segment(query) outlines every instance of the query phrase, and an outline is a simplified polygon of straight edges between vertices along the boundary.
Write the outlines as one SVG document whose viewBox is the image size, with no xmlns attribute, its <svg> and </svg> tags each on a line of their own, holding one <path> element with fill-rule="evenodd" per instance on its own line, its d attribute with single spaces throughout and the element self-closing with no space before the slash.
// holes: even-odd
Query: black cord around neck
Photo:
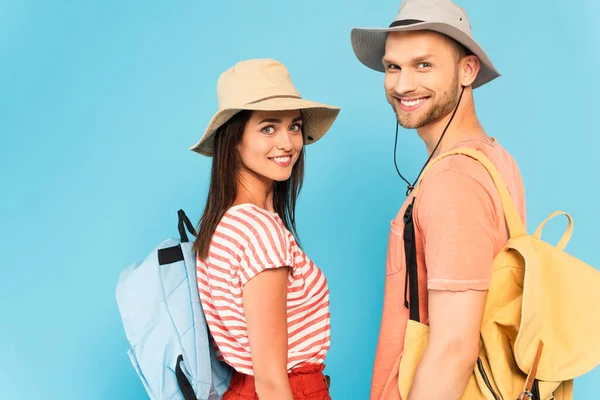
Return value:
<svg viewBox="0 0 600 400">
<path fill-rule="evenodd" d="M 422 167 L 414 182 L 412 184 L 401 174 L 397 165 L 397 146 L 398 138 L 399 124 L 396 119 L 396 129 L 394 151 L 394 164 L 397 172 L 399 176 L 407 185 L 406 196 L 409 196 L 412 191 L 414 190 L 415 186 L 419 179 L 425 168 L 431 160 L 440 145 L 442 140 L 456 113 L 461 102 L 465 87 L 463 86 L 461 93 L 459 97 L 458 102 L 453 112 L 451 117 L 443 131 L 435 147 Z"/>
</svg>

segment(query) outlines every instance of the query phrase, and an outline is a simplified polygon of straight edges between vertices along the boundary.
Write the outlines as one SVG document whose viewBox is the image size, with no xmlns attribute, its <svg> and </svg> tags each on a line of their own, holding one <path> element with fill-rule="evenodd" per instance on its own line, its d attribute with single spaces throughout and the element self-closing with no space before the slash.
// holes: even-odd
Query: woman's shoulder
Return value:
<svg viewBox="0 0 600 400">
<path fill-rule="evenodd" d="M 287 236 L 287 231 L 282 220 L 278 214 L 261 208 L 253 204 L 246 203 L 237 205 L 228 209 L 218 226 L 217 231 L 225 231 L 242 243 L 250 241 L 259 238 L 265 240 L 284 240 Z"/>
<path fill-rule="evenodd" d="M 268 216 L 280 220 L 279 216 L 276 212 L 271 212 L 254 204 L 250 203 L 241 203 L 243 204 L 238 204 L 231 207 L 227 210 L 226 215 L 230 214 L 237 215 L 245 215 L 250 216 L 248 215 L 257 216 L 255 215 L 262 216 Z"/>
<path fill-rule="evenodd" d="M 228 237 L 230 242 L 235 246 L 235 254 L 239 255 L 240 274 L 242 275 L 242 283 L 244 284 L 259 272 L 266 269 L 287 266 L 293 266 L 294 262 L 292 241 L 281 219 L 278 215 L 251 204 L 240 204 L 230 208 L 224 216 L 217 231 L 217 241 L 224 237 Z"/>
</svg>

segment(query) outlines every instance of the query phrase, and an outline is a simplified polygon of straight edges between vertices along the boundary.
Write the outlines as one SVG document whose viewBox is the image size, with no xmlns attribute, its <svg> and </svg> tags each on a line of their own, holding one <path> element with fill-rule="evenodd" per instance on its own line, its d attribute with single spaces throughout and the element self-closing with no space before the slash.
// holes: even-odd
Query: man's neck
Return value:
<svg viewBox="0 0 600 400">
<path fill-rule="evenodd" d="M 468 137 L 488 137 L 485 132 L 476 115 L 474 105 L 471 96 L 465 96 L 462 101 L 444 136 L 442 142 L 433 156 L 436 156 L 451 148 L 457 143 Z M 425 143 L 429 155 L 431 155 L 444 131 L 451 119 L 453 113 L 450 113 L 441 119 L 421 128 L 417 129 L 417 133 Z"/>
</svg>

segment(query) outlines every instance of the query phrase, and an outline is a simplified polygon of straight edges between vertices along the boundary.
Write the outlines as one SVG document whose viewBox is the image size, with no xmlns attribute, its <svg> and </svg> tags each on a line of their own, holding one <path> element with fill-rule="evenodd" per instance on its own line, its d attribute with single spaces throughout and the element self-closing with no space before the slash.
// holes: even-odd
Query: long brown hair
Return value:
<svg viewBox="0 0 600 400">
<path fill-rule="evenodd" d="M 207 259 L 212 237 L 221 219 L 234 202 L 237 194 L 238 186 L 238 179 L 241 161 L 237 147 L 241 141 L 245 127 L 251 115 L 251 111 L 243 111 L 238 113 L 215 132 L 210 183 L 207 201 L 199 225 L 198 233 L 193 245 L 193 249 L 201 260 Z M 302 187 L 304 175 L 304 150 L 303 148 L 288 180 L 274 183 L 273 204 L 275 211 L 283 221 L 284 225 L 294 236 L 299 244 L 295 220 L 295 211 L 296 201 Z"/>
</svg>

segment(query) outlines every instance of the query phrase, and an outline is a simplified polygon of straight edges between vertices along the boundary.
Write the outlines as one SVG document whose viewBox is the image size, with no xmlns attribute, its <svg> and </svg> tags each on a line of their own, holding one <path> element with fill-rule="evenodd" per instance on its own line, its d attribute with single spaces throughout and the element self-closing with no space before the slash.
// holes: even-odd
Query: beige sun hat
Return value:
<svg viewBox="0 0 600 400">
<path fill-rule="evenodd" d="M 476 88 L 485 84 L 500 76 L 493 64 L 481 46 L 474 40 L 470 23 L 466 12 L 458 5 L 449 0 L 403 0 L 400 6 L 398 14 L 388 28 L 356 28 L 351 31 L 351 38 L 353 50 L 360 61 L 369 68 L 383 72 L 385 71 L 382 59 L 385 53 L 385 45 L 388 32 L 403 31 L 426 30 L 434 31 L 446 35 L 460 43 L 472 52 L 480 59 L 481 65 L 480 70 L 471 87 Z"/>
<path fill-rule="evenodd" d="M 218 110 L 211 120 L 202 138 L 190 149 L 206 156 L 212 156 L 215 131 L 236 114 L 243 110 L 277 111 L 282 110 L 301 110 L 303 121 L 304 144 L 310 144 L 320 140 L 329 129 L 339 114 L 340 108 L 302 99 L 292 82 L 287 68 L 279 61 L 264 58 L 247 60 L 239 62 L 220 76 L 217 84 Z"/>
</svg>

